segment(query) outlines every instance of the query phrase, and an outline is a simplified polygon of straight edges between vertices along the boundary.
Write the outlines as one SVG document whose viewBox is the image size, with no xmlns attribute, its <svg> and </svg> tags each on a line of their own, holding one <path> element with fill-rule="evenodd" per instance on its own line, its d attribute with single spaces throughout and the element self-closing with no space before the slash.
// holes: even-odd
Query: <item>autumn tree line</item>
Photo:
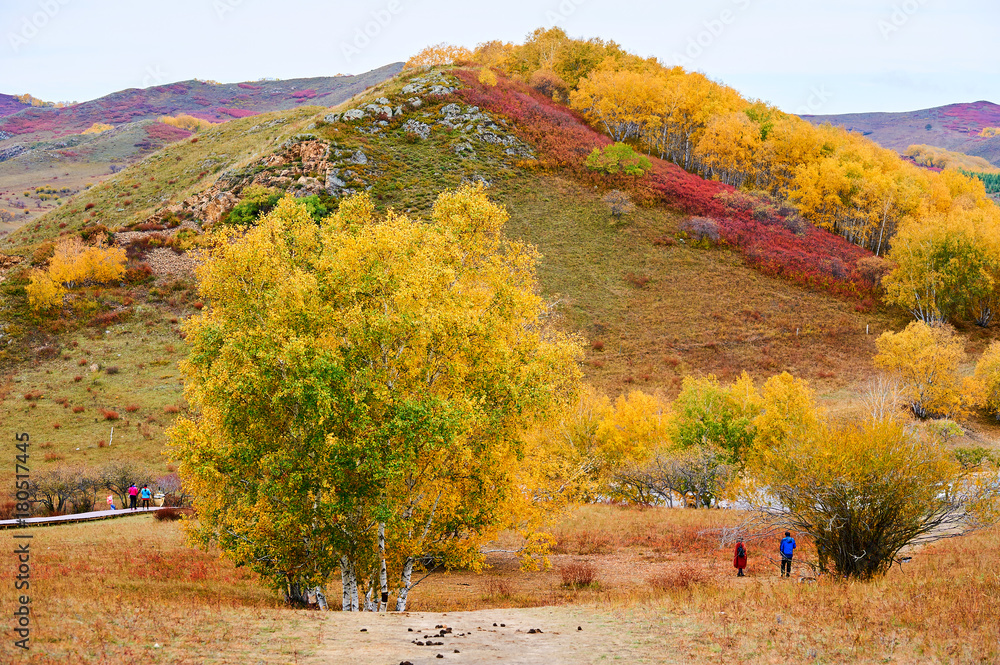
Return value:
<svg viewBox="0 0 1000 665">
<path fill-rule="evenodd" d="M 612 41 L 571 39 L 560 28 L 536 30 L 523 44 L 487 42 L 472 50 L 441 46 L 428 48 L 409 64 L 414 66 L 466 61 L 526 83 L 583 114 L 586 119 L 617 142 L 627 142 L 643 152 L 674 162 L 690 172 L 791 203 L 805 219 L 887 259 L 874 277 L 884 284 L 884 299 L 911 312 L 917 319 L 930 323 L 962 318 L 986 326 L 992 321 L 1000 294 L 1000 210 L 987 195 L 983 180 L 950 168 L 939 173 L 918 167 L 859 134 L 828 125 L 817 126 L 759 100 L 748 100 L 732 89 L 701 74 L 630 54 Z M 871 272 L 872 265 L 857 268 Z"/>
</svg>

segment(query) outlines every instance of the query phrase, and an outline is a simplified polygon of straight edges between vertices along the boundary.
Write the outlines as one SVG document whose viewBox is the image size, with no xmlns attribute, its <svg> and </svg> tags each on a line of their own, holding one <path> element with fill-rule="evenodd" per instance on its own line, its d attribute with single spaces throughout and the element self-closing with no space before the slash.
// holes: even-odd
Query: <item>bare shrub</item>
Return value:
<svg viewBox="0 0 1000 665">
<path fill-rule="evenodd" d="M 156 511 L 154 514 L 154 518 L 158 521 L 174 521 L 182 519 L 184 512 L 182 509 L 175 507 L 166 507 Z"/>
<path fill-rule="evenodd" d="M 623 215 L 632 213 L 635 209 L 635 204 L 633 203 L 629 194 L 620 190 L 614 189 L 605 194 L 602 200 L 609 208 L 613 218 L 618 222 Z"/>
<path fill-rule="evenodd" d="M 717 221 L 711 218 L 705 217 L 692 217 L 681 223 L 680 228 L 691 239 L 696 243 L 713 245 L 718 243 L 720 237 Z"/>
<path fill-rule="evenodd" d="M 571 562 L 560 567 L 559 571 L 561 582 L 564 587 L 576 589 L 584 588 L 592 586 L 596 583 L 597 572 L 595 567 L 592 563 L 584 561 Z"/>
<path fill-rule="evenodd" d="M 648 585 L 657 590 L 665 592 L 687 590 L 693 586 L 707 584 L 711 579 L 705 570 L 690 563 L 684 563 L 671 567 L 648 579 Z"/>
<path fill-rule="evenodd" d="M 493 599 L 503 599 L 510 598 L 513 594 L 513 586 L 510 581 L 498 575 L 489 575 L 484 580 L 484 595 Z"/>
<path fill-rule="evenodd" d="M 892 271 L 892 264 L 887 260 L 881 257 L 875 256 L 860 258 L 855 265 L 857 271 L 863 282 L 876 290 L 880 290 L 883 278 Z"/>
</svg>

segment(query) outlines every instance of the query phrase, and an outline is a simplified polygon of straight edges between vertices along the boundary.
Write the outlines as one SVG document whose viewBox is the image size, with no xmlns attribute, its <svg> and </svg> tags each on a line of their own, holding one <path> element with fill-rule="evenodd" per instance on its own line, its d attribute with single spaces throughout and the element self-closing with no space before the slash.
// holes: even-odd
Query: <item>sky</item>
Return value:
<svg viewBox="0 0 1000 665">
<path fill-rule="evenodd" d="M 127 88 L 145 87 L 195 78 L 234 82 L 273 77 L 284 79 L 362 72 L 406 59 L 426 45 L 444 42 L 472 47 L 489 39 L 521 43 L 534 28 L 559 26 L 572 36 L 613 40 L 630 52 L 700 71 L 749 97 L 769 102 L 788 112 L 820 114 L 910 110 L 985 99 L 1000 104 L 1000 49 L 996 48 L 1000 9 L 996 0 L 712 0 L 705 2 L 626 0 L 505 0 L 501 2 L 438 0 L 67 0 L 0 0 L 0 93 L 28 93 L 47 101 L 84 101 Z"/>
</svg>

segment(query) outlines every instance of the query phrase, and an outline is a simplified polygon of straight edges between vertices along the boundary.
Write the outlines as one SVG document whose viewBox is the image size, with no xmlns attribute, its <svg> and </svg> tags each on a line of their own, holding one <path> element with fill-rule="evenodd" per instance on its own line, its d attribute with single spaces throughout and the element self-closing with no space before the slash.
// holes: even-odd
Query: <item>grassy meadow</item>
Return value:
<svg viewBox="0 0 1000 665">
<path fill-rule="evenodd" d="M 491 567 L 481 575 L 461 570 L 434 574 L 414 589 L 410 610 L 415 613 L 493 610 L 534 607 L 569 608 L 610 621 L 619 640 L 593 643 L 594 661 L 717 663 L 721 659 L 752 663 L 993 663 L 1000 657 L 1000 605 L 1000 563 L 993 553 L 999 532 L 995 530 L 939 543 L 910 553 L 914 559 L 873 584 L 847 583 L 828 578 L 806 579 L 808 567 L 798 564 L 791 580 L 778 577 L 775 541 L 749 545 L 748 577 L 736 579 L 730 548 L 719 548 L 718 530 L 741 519 L 737 511 L 626 508 L 592 504 L 575 509 L 552 528 L 555 541 L 548 571 L 523 572 L 512 555 L 490 554 Z M 180 524 L 141 516 L 103 522 L 33 529 L 32 572 L 35 618 L 30 663 L 118 663 L 136 659 L 149 663 L 321 662 L 319 646 L 325 636 L 341 641 L 337 614 L 283 608 L 276 594 L 260 586 L 254 576 L 219 559 L 217 553 L 186 548 Z M 339 585 L 335 581 L 327 588 L 332 610 L 339 606 Z M 11 663 L 10 643 L 0 644 L 0 660 Z M 1 558 L 0 569 L 9 580 L 12 557 Z M 801 543 L 799 558 L 810 558 L 810 543 Z"/>
</svg>

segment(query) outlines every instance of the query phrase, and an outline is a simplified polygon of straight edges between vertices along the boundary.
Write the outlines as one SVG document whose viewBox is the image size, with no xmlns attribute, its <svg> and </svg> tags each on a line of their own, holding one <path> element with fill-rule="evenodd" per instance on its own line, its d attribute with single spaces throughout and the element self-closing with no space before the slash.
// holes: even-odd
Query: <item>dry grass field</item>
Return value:
<svg viewBox="0 0 1000 665">
<path fill-rule="evenodd" d="M 449 662 L 561 663 L 600 662 L 675 663 L 996 663 L 1000 657 L 1000 562 L 995 555 L 998 530 L 942 542 L 911 553 L 913 560 L 875 584 L 847 583 L 827 578 L 799 581 L 808 569 L 800 564 L 793 579 L 781 579 L 769 554 L 775 542 L 751 545 L 748 578 L 736 579 L 729 549 L 719 549 L 717 529 L 740 520 L 739 512 L 623 508 L 603 506 L 581 506 L 553 528 L 556 545 L 547 571 L 522 572 L 510 555 L 491 555 L 491 568 L 483 574 L 455 571 L 434 574 L 414 590 L 409 613 L 381 617 L 285 609 L 274 594 L 258 585 L 253 576 L 219 559 L 216 553 L 187 549 L 178 524 L 142 516 L 104 522 L 32 529 L 33 632 L 31 656 L 15 660 L 9 638 L 0 645 L 0 662 L 65 663 L 362 663 L 437 662 L 437 652 Z M 436 624 L 453 627 L 442 646 L 419 647 L 413 642 L 434 632 Z M 12 556 L 0 559 L 0 578 L 12 579 Z M 13 594 L 8 585 L 3 594 L 3 613 L 8 616 Z M 337 607 L 340 589 L 330 587 L 331 606 Z M 803 542 L 801 557 L 809 558 L 810 545 Z"/>
</svg>

